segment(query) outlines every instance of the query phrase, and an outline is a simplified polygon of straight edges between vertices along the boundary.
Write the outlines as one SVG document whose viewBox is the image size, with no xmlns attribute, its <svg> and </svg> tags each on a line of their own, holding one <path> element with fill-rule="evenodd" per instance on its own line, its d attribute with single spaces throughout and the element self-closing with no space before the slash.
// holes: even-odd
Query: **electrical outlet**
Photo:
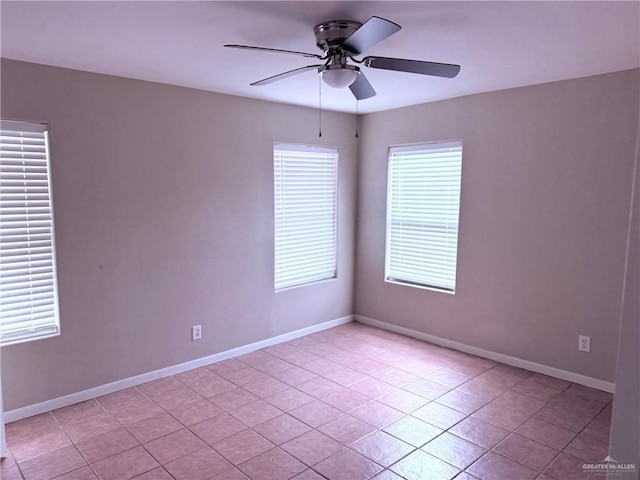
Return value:
<svg viewBox="0 0 640 480">
<path fill-rule="evenodd" d="M 580 335 L 579 338 L 579 345 L 578 347 L 579 351 L 588 352 L 590 352 L 590 349 L 591 337 L 587 336 Z"/>
<path fill-rule="evenodd" d="M 200 340 L 202 338 L 202 334 L 201 325 L 194 325 L 196 326 L 192 326 L 192 341 Z"/>
</svg>

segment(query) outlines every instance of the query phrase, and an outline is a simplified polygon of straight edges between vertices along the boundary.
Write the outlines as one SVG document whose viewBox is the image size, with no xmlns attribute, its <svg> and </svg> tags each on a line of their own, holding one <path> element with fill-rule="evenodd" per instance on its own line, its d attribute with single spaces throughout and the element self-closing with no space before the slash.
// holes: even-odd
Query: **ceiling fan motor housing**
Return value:
<svg viewBox="0 0 640 480">
<path fill-rule="evenodd" d="M 356 21 L 336 20 L 320 23 L 314 27 L 314 32 L 316 39 L 316 45 L 325 52 L 338 48 L 343 42 L 347 38 L 362 26 L 362 24 Z"/>
</svg>

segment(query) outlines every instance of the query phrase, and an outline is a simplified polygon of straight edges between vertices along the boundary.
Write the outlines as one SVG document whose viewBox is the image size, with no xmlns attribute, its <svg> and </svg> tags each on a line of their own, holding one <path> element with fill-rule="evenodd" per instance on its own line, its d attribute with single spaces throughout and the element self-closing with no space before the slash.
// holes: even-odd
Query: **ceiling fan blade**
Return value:
<svg viewBox="0 0 640 480">
<path fill-rule="evenodd" d="M 380 17 L 373 16 L 361 26 L 340 45 L 341 48 L 353 54 L 358 55 L 362 53 L 400 30 L 400 25 Z"/>
<path fill-rule="evenodd" d="M 325 58 L 317 54 L 302 52 L 294 51 L 261 47 L 241 45 L 231 44 L 227 44 L 223 47 L 250 50 L 264 51 L 274 53 L 278 53 L 302 56 L 308 58 L 312 58 L 323 59 Z"/>
<path fill-rule="evenodd" d="M 374 96 L 377 94 L 373 88 L 362 72 L 360 72 L 356 79 L 349 87 L 354 96 L 358 100 L 363 100 Z"/>
<path fill-rule="evenodd" d="M 323 65 L 310 65 L 307 66 L 288 71 L 271 77 L 266 78 L 250 84 L 252 86 L 260 86 L 272 83 L 304 72 L 313 69 L 317 69 Z"/>
<path fill-rule="evenodd" d="M 459 73 L 460 69 L 459 65 L 423 61 L 383 57 L 375 57 L 371 56 L 363 59 L 363 63 L 367 66 L 373 68 L 398 71 L 449 78 L 453 78 Z"/>
</svg>

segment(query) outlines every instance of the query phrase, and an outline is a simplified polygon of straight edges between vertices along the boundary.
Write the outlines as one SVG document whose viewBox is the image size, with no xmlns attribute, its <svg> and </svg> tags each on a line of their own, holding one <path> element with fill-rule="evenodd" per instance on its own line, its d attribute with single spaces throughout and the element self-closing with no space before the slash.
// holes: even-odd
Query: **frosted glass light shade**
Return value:
<svg viewBox="0 0 640 480">
<path fill-rule="evenodd" d="M 337 89 L 348 87 L 357 79 L 358 71 L 354 69 L 344 68 L 338 68 L 336 69 L 327 69 L 321 72 L 322 78 L 325 83 L 330 86 Z"/>
</svg>

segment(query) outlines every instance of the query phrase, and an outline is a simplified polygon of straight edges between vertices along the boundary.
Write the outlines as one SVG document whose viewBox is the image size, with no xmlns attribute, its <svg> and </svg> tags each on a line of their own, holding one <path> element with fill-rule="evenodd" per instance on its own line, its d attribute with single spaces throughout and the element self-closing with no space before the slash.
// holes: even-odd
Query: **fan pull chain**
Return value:
<svg viewBox="0 0 640 480">
<path fill-rule="evenodd" d="M 356 125 L 355 138 L 359 138 L 359 101 L 360 100 L 356 99 Z"/>
<path fill-rule="evenodd" d="M 322 123 L 322 84 L 321 77 L 322 76 L 318 75 L 319 87 L 319 97 L 318 102 L 319 100 L 319 132 L 318 136 L 322 138 L 322 133 L 321 129 Z"/>
</svg>

